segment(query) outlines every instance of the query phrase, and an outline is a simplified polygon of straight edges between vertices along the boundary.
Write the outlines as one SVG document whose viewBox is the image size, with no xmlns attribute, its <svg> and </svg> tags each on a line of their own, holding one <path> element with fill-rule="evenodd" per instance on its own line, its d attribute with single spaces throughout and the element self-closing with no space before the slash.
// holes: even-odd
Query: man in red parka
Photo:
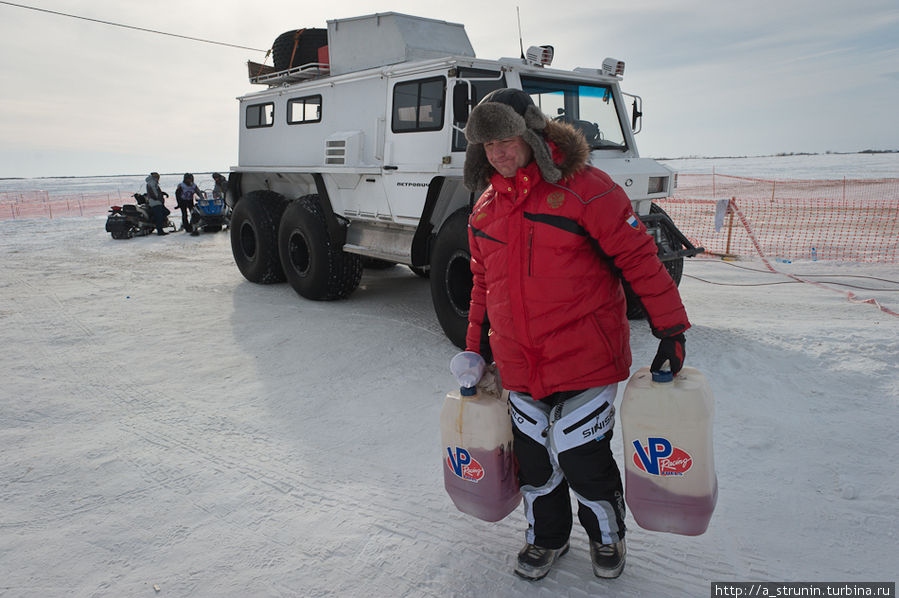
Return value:
<svg viewBox="0 0 899 598">
<path fill-rule="evenodd" d="M 589 165 L 589 148 L 584 137 L 570 125 L 548 120 L 523 90 L 500 89 L 486 96 L 472 111 L 464 132 L 468 141 L 464 174 L 466 187 L 481 194 L 469 219 L 469 236 L 473 285 L 466 348 L 496 362 L 504 387 L 509 390 L 520 485 L 528 524 L 525 547 L 519 552 L 515 573 L 532 581 L 546 576 L 556 559 L 568 551 L 572 520 L 569 489 L 578 500 L 578 517 L 589 538 L 593 570 L 598 577 L 615 578 L 622 572 L 626 555 L 623 488 L 620 473 L 610 449 L 617 384 L 630 376 L 631 354 L 622 276 L 641 299 L 654 335 L 662 340 L 651 368 L 658 371 L 666 360 L 675 374 L 683 367 L 685 332 L 690 325 L 675 284 L 658 258 L 655 243 L 633 211 L 626 193 L 603 172 Z"/>
</svg>

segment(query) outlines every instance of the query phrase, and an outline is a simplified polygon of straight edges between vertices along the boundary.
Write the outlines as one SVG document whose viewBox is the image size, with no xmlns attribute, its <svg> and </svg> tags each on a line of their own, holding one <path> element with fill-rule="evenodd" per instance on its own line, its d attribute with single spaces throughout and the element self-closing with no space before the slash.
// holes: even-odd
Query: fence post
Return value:
<svg viewBox="0 0 899 598">
<path fill-rule="evenodd" d="M 735 197 L 732 197 L 728 204 L 729 221 L 728 226 L 728 233 L 725 252 L 726 257 L 731 255 L 730 249 L 733 225 L 734 212 L 731 204 L 735 201 Z"/>
<path fill-rule="evenodd" d="M 762 259 L 766 267 L 772 272 L 776 272 L 776 270 L 770 265 L 752 228 L 743 213 L 739 209 L 734 198 L 733 202 L 733 206 L 749 239 L 752 243 L 757 253 Z"/>
</svg>

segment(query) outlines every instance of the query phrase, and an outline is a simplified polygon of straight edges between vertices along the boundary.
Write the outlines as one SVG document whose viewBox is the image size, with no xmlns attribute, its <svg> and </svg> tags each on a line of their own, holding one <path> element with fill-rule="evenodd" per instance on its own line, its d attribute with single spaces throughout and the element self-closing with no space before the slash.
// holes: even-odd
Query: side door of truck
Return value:
<svg viewBox="0 0 899 598">
<path fill-rule="evenodd" d="M 428 73 L 408 74 L 390 78 L 388 86 L 388 102 L 389 110 L 387 115 L 383 169 L 385 174 L 384 181 L 394 217 L 399 223 L 418 224 L 430 182 L 440 171 L 444 156 L 449 154 L 451 129 L 446 102 L 447 77 L 444 71 L 438 72 L 432 71 Z"/>
</svg>

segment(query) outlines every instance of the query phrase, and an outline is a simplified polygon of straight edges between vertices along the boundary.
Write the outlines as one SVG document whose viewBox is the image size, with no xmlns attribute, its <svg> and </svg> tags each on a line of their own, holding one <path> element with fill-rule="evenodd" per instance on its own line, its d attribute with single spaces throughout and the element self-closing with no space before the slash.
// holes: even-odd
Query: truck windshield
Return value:
<svg viewBox="0 0 899 598">
<path fill-rule="evenodd" d="M 566 122 L 583 132 L 591 149 L 611 149 L 626 150 L 626 144 L 613 93 L 609 86 L 581 82 L 539 78 L 521 77 L 522 90 L 530 94 L 535 103 L 546 116 L 556 121 Z"/>
</svg>

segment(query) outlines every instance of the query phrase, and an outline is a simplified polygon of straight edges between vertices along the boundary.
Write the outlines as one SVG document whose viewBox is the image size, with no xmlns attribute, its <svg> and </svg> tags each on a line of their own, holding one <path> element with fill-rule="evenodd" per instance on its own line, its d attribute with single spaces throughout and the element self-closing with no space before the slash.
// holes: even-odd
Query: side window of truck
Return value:
<svg viewBox="0 0 899 598">
<path fill-rule="evenodd" d="M 399 83 L 394 86 L 393 93 L 392 130 L 395 133 L 429 131 L 435 131 L 443 128 L 446 81 L 443 77 L 430 78 Z"/>
<path fill-rule="evenodd" d="M 320 122 L 322 111 L 322 96 L 320 95 L 305 97 L 288 99 L 287 110 L 287 120 L 288 124 L 298 124 Z"/>
<path fill-rule="evenodd" d="M 265 103 L 263 104 L 256 104 L 247 106 L 246 111 L 246 128 L 252 128 L 269 127 L 273 125 L 274 119 L 274 103 Z"/>
</svg>

